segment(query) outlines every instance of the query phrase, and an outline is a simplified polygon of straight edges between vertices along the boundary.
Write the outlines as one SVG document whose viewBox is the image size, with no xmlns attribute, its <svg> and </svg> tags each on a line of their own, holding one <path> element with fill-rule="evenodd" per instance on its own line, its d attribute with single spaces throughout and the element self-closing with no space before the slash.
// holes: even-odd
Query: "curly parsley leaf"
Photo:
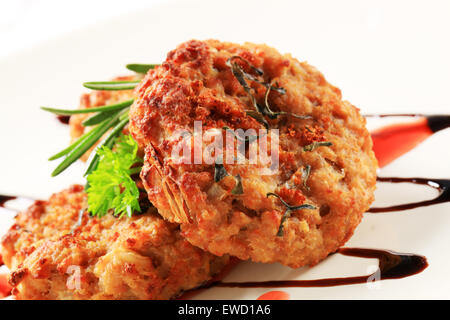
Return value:
<svg viewBox="0 0 450 320">
<path fill-rule="evenodd" d="M 97 168 L 86 177 L 90 188 L 87 189 L 88 199 L 88 209 L 92 216 L 101 217 L 112 211 L 115 216 L 121 217 L 125 214 L 130 217 L 135 212 L 140 212 L 141 210 L 139 203 L 139 191 L 134 180 L 130 176 L 136 172 L 136 165 L 142 165 L 142 159 L 137 155 L 138 147 L 137 143 L 128 135 L 121 135 L 118 139 L 114 149 L 112 150 L 105 145 L 96 151 L 99 156 L 99 160 Z"/>
</svg>

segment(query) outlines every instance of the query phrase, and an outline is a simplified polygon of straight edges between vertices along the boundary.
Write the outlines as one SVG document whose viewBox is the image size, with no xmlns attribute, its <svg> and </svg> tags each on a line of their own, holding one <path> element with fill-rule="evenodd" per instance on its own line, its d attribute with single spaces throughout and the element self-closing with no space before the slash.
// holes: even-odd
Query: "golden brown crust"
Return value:
<svg viewBox="0 0 450 320">
<path fill-rule="evenodd" d="M 136 100 L 130 111 L 130 132 L 146 153 L 145 164 L 141 176 L 151 201 L 165 218 L 172 222 L 180 223 L 183 236 L 193 244 L 218 255 L 231 254 L 240 258 L 263 262 L 278 262 L 294 267 L 315 264 L 348 240 L 372 201 L 376 178 L 376 162 L 372 149 L 372 142 L 363 118 L 356 107 L 342 100 L 340 90 L 328 83 L 320 72 L 313 67 L 264 45 L 223 43 L 214 40 L 204 41 L 193 40 L 182 44 L 168 54 L 166 61 L 160 66 L 149 72 L 136 90 Z M 214 165 L 202 164 L 195 165 L 174 163 L 171 154 L 179 140 L 173 139 L 174 133 L 181 128 L 193 132 L 194 121 L 201 121 L 204 129 L 229 127 L 233 129 L 259 129 L 263 126 L 245 112 L 253 107 L 249 97 L 232 73 L 226 62 L 230 57 L 238 55 L 264 71 L 264 81 L 275 83 L 286 89 L 286 95 L 270 92 L 269 101 L 273 109 L 313 117 L 307 121 L 286 115 L 269 121 L 270 127 L 279 129 L 279 171 L 270 175 L 261 175 L 258 166 L 232 164 L 224 166 L 230 174 L 242 176 L 244 195 L 232 195 L 233 178 L 214 183 Z M 286 221 L 283 237 L 276 235 L 284 209 L 279 200 L 265 197 L 270 192 L 275 192 L 292 205 L 307 203 L 316 206 L 317 210 L 298 210 Z M 262 85 L 250 81 L 256 99 L 262 104 L 266 90 Z M 304 151 L 303 147 L 316 141 L 330 141 L 331 147 L 320 147 L 312 151 Z M 311 172 L 305 188 L 301 174 L 307 165 L 311 166 Z"/>
<path fill-rule="evenodd" d="M 90 218 L 84 212 L 81 225 L 73 229 L 78 220 L 80 210 L 86 206 L 86 196 L 81 186 L 75 186 L 54 195 L 47 201 L 37 202 L 27 210 L 18 214 L 15 224 L 3 238 L 1 251 L 5 264 L 11 269 L 10 284 L 15 287 L 16 298 L 21 299 L 167 299 L 175 297 L 183 291 L 199 286 L 222 268 L 228 261 L 227 257 L 219 258 L 194 247 L 181 237 L 177 226 L 164 221 L 151 208 L 147 213 L 130 218 L 117 219 L 109 215 L 102 218 Z"/>
</svg>

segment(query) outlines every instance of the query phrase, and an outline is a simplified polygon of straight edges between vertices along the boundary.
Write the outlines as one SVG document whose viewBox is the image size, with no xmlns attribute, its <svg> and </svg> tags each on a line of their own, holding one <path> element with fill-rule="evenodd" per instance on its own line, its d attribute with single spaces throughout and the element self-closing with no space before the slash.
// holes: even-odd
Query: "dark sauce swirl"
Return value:
<svg viewBox="0 0 450 320">
<path fill-rule="evenodd" d="M 9 201 L 13 200 L 17 198 L 16 196 L 4 195 L 0 195 L 0 207 L 4 207 L 5 203 Z"/>
<path fill-rule="evenodd" d="M 66 115 L 57 115 L 56 117 L 59 122 L 63 124 L 68 125 L 70 120 L 70 116 Z"/>
<path fill-rule="evenodd" d="M 386 177 L 378 177 L 377 181 L 383 182 L 396 183 L 410 183 L 422 185 L 426 185 L 436 189 L 439 191 L 439 195 L 433 199 L 428 200 L 397 205 L 385 207 L 374 207 L 369 209 L 368 212 L 373 213 L 381 213 L 386 212 L 401 211 L 438 204 L 450 201 L 450 180 L 448 179 L 413 178 Z"/>
<path fill-rule="evenodd" d="M 219 287 L 236 288 L 267 288 L 290 287 L 326 287 L 357 284 L 361 284 L 374 281 L 390 279 L 399 279 L 414 275 L 424 270 L 428 265 L 427 259 L 419 255 L 407 253 L 399 253 L 387 250 L 359 248 L 341 248 L 336 252 L 347 256 L 366 258 L 376 258 L 379 262 L 379 267 L 377 271 L 369 275 L 346 277 L 317 279 L 311 280 L 282 280 L 268 281 L 246 282 L 229 282 L 215 281 L 207 284 L 206 288 L 215 286 Z"/>
<path fill-rule="evenodd" d="M 422 118 L 426 118 L 427 124 L 430 130 L 434 133 L 439 131 L 450 127 L 450 115 L 436 115 L 414 114 L 368 114 L 363 117 L 370 118 L 374 118 L 397 117 L 405 117 Z"/>
<path fill-rule="evenodd" d="M 9 201 L 16 200 L 21 200 L 29 202 L 29 201 L 33 201 L 37 200 L 30 197 L 25 196 L 7 195 L 0 194 L 0 208 L 5 208 L 5 204 Z M 10 210 L 14 210 L 12 209 L 7 209 Z"/>
</svg>

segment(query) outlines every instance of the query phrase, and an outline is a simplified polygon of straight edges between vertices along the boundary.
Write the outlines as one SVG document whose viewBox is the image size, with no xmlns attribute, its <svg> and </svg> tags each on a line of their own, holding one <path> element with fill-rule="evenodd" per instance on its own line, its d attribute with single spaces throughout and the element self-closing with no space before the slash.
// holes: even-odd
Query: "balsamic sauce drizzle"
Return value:
<svg viewBox="0 0 450 320">
<path fill-rule="evenodd" d="M 70 116 L 66 115 L 57 115 L 56 117 L 59 122 L 66 125 L 69 124 Z"/>
<path fill-rule="evenodd" d="M 408 114 L 407 113 L 403 114 L 398 113 L 400 114 L 364 114 L 363 116 L 366 118 L 376 118 L 395 117 L 425 117 L 428 115 L 422 114 L 416 114 L 412 113 Z"/>
<path fill-rule="evenodd" d="M 385 207 L 375 207 L 371 208 L 366 212 L 373 213 L 380 213 L 385 212 L 402 211 L 422 207 L 438 204 L 450 201 L 450 179 L 440 179 L 418 178 L 410 178 L 388 177 L 377 177 L 377 181 L 383 182 L 398 183 L 411 183 L 415 184 L 426 185 L 436 189 L 439 191 L 439 195 L 433 199 L 429 200 L 422 201 L 403 204 Z"/>
<path fill-rule="evenodd" d="M 283 280 L 269 281 L 247 282 L 227 282 L 217 281 L 208 284 L 206 288 L 215 286 L 219 287 L 238 288 L 267 288 L 290 287 L 325 287 L 346 285 L 357 284 L 361 284 L 373 281 L 391 279 L 398 279 L 407 277 L 421 272 L 428 267 L 428 263 L 425 257 L 418 255 L 406 253 L 399 253 L 387 250 L 358 248 L 341 248 L 336 252 L 347 256 L 366 258 L 376 258 L 379 262 L 379 269 L 370 275 L 348 277 L 330 278 L 307 280 Z"/>
<path fill-rule="evenodd" d="M 380 115 L 374 114 L 368 114 L 363 116 L 366 117 L 378 118 L 391 117 L 405 117 L 422 118 L 420 117 L 426 118 L 428 127 L 429 127 L 432 132 L 434 133 L 439 131 L 450 127 L 450 115 L 436 115 L 414 114 L 378 114 Z"/>
<path fill-rule="evenodd" d="M 5 206 L 8 201 L 17 200 L 15 199 L 20 200 L 33 201 L 37 200 L 30 197 L 22 196 L 6 195 L 0 194 L 0 208 L 5 208 L 5 210 L 9 210 L 16 211 L 16 210 L 5 207 Z"/>
<path fill-rule="evenodd" d="M 0 195 L 0 207 L 4 207 L 5 203 L 12 200 L 17 199 L 17 197 L 16 196 L 4 195 Z"/>
</svg>

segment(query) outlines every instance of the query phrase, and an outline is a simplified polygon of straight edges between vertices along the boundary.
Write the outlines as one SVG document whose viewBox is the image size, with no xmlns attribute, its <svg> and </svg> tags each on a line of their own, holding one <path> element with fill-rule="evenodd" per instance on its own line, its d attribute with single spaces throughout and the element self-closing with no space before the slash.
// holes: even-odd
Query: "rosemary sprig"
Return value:
<svg viewBox="0 0 450 320">
<path fill-rule="evenodd" d="M 136 72 L 136 73 L 145 74 L 151 69 L 153 69 L 157 66 L 159 66 L 156 64 L 127 64 L 126 67 L 128 70 Z"/>
<path fill-rule="evenodd" d="M 58 114 L 72 115 L 74 114 L 97 113 L 87 119 L 83 122 L 83 126 L 89 126 L 98 125 L 84 134 L 68 147 L 49 158 L 49 160 L 54 160 L 66 156 L 66 157 L 57 167 L 52 173 L 52 176 L 56 176 L 68 168 L 71 164 L 77 160 L 99 140 L 109 129 L 114 128 L 110 135 L 101 144 L 101 146 L 106 145 L 111 148 L 114 143 L 114 139 L 128 122 L 128 114 L 129 106 L 134 102 L 133 98 L 119 103 L 98 107 L 74 110 L 58 109 L 53 108 L 41 107 L 43 110 Z M 90 163 L 87 172 L 91 172 L 96 168 L 98 161 L 98 157 L 96 154 Z"/>
<path fill-rule="evenodd" d="M 325 141 L 321 141 L 317 142 L 317 141 L 303 147 L 303 150 L 307 152 L 312 151 L 321 146 L 331 146 L 332 144 L 331 142 Z"/>
<path fill-rule="evenodd" d="M 87 82 L 83 83 L 83 86 L 90 89 L 97 90 L 104 90 L 108 91 L 121 90 L 128 90 L 133 89 L 138 85 L 140 81 L 101 81 L 99 82 Z"/>
<path fill-rule="evenodd" d="M 115 140 L 120 134 L 122 130 L 128 122 L 129 121 L 128 116 L 128 110 L 124 111 L 119 117 L 119 121 L 114 127 L 108 135 L 98 146 L 96 150 L 104 146 L 108 147 L 110 150 L 114 144 Z M 98 153 L 96 152 L 85 173 L 84 176 L 86 176 L 92 172 L 97 168 L 99 157 Z"/>
<path fill-rule="evenodd" d="M 92 114 L 81 123 L 86 127 L 93 126 L 91 130 L 86 132 L 68 147 L 48 159 L 53 160 L 65 157 L 52 173 L 52 177 L 60 174 L 96 144 L 98 145 L 85 173 L 87 180 L 85 189 L 88 194 L 88 210 L 94 215 L 102 216 L 114 208 L 114 214 L 120 216 L 126 214 L 130 216 L 135 212 L 140 212 L 139 197 L 139 191 L 132 176 L 141 172 L 143 160 L 137 156 L 138 147 L 136 142 L 129 136 L 121 136 L 122 129 L 129 123 L 129 109 L 133 102 L 133 98 L 119 103 L 93 108 L 71 110 L 43 107 L 41 109 L 60 115 Z M 87 82 L 83 84 L 86 88 L 97 90 L 129 90 L 135 88 L 140 81 L 107 81 L 103 82 Z M 138 73 L 145 73 L 157 65 L 129 64 L 127 68 Z M 98 141 L 109 131 L 106 136 L 99 144 Z"/>
<path fill-rule="evenodd" d="M 56 176 L 68 168 L 71 164 L 77 160 L 97 142 L 111 127 L 115 126 L 123 112 L 120 113 L 111 118 L 106 120 L 93 129 L 94 130 L 89 131 L 87 135 L 79 139 L 75 142 L 76 146 L 71 149 L 68 153 L 66 158 L 62 161 L 52 173 L 51 176 Z"/>
<path fill-rule="evenodd" d="M 59 109 L 55 108 L 41 107 L 41 109 L 46 111 L 60 115 L 69 115 L 100 112 L 115 111 L 121 110 L 129 106 L 133 103 L 134 99 L 130 99 L 116 104 L 113 104 L 99 107 L 80 109 L 76 109 L 72 110 L 68 109 Z"/>
<path fill-rule="evenodd" d="M 131 99 L 121 103 L 109 105 L 107 106 L 94 108 L 82 109 L 83 113 L 91 112 L 97 110 L 107 110 L 104 112 L 100 112 L 92 117 L 87 119 L 83 123 L 85 126 L 97 124 L 107 120 L 113 117 L 117 116 L 118 112 L 132 104 L 133 100 Z M 93 133 L 93 129 L 92 131 L 87 132 L 77 139 L 73 144 L 49 158 L 50 161 L 58 159 L 66 155 L 72 151 L 76 147 L 82 143 Z M 47 108 L 43 110 L 49 111 L 55 113 L 54 110 L 58 110 L 55 112 L 68 111 L 73 111 L 71 110 L 67 110 Z M 114 111 L 107 111 L 112 110 Z"/>
<path fill-rule="evenodd" d="M 117 113 L 120 111 L 107 111 L 105 112 L 100 112 L 89 117 L 82 122 L 82 125 L 85 127 L 92 126 L 100 123 L 107 119 L 112 117 Z"/>
<path fill-rule="evenodd" d="M 64 149 L 56 154 L 52 156 L 48 159 L 50 161 L 58 159 L 66 155 L 67 154 L 84 141 L 91 133 L 91 131 L 85 133 L 81 136 L 73 143 L 68 147 Z"/>
<path fill-rule="evenodd" d="M 297 206 L 292 206 L 285 202 L 278 194 L 274 193 L 267 193 L 266 197 L 273 196 L 279 199 L 281 202 L 286 208 L 286 209 L 281 219 L 277 234 L 276 235 L 280 237 L 283 236 L 283 226 L 285 221 L 290 217 L 292 212 L 297 210 L 304 209 L 316 209 L 316 207 L 309 204 L 304 204 Z"/>
<path fill-rule="evenodd" d="M 41 107 L 43 110 L 57 114 L 68 115 L 92 113 L 97 113 L 90 117 L 83 122 L 83 126 L 90 126 L 97 125 L 93 129 L 84 134 L 68 147 L 49 158 L 49 160 L 54 160 L 65 156 L 65 158 L 56 168 L 51 175 L 56 176 L 68 168 L 71 164 L 77 160 L 93 146 L 106 132 L 112 128 L 110 133 L 100 145 L 112 148 L 115 139 L 120 133 L 123 128 L 129 121 L 128 116 L 129 108 L 134 100 L 130 99 L 119 103 L 98 107 L 72 110 Z M 135 87 L 139 81 L 114 81 L 112 82 L 105 82 L 85 83 L 85 87 L 101 90 L 120 90 L 131 89 Z M 89 165 L 85 175 L 89 174 L 97 167 L 99 159 L 96 153 Z"/>
</svg>

